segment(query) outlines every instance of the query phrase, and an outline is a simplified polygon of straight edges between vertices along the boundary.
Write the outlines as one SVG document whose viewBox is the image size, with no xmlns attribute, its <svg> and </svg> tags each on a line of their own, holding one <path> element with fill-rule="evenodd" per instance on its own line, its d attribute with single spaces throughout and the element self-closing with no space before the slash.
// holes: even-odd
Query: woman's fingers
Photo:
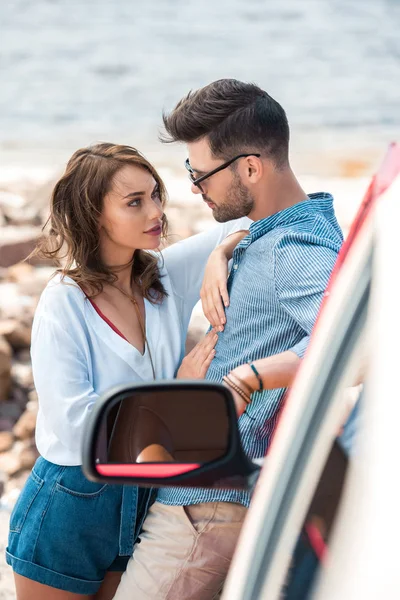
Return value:
<svg viewBox="0 0 400 600">
<path fill-rule="evenodd" d="M 212 288 L 205 288 L 202 292 L 201 298 L 202 300 L 202 307 L 204 314 L 212 327 L 217 328 L 222 332 L 225 322 L 226 324 L 226 319 L 223 302 L 224 302 L 223 298 L 221 297 L 220 288 L 215 286 Z"/>
<path fill-rule="evenodd" d="M 201 341 L 197 343 L 193 349 L 190 354 L 191 358 L 197 360 L 195 361 L 200 361 L 204 360 L 204 356 L 212 349 L 215 347 L 218 337 L 214 329 L 211 329 Z"/>
<path fill-rule="evenodd" d="M 204 378 L 211 363 L 216 353 L 215 349 L 213 349 L 205 359 L 205 360 L 201 368 L 201 377 Z"/>
<path fill-rule="evenodd" d="M 225 278 L 220 284 L 220 294 L 221 296 L 225 307 L 228 307 L 229 305 L 229 296 L 227 288 L 227 281 Z"/>
</svg>

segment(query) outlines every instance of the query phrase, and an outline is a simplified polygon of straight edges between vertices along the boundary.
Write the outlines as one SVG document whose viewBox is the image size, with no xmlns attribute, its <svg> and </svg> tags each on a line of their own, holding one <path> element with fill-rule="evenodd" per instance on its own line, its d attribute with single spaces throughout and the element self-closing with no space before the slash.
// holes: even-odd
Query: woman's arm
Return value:
<svg viewBox="0 0 400 600">
<path fill-rule="evenodd" d="M 235 248 L 239 243 L 248 233 L 248 231 L 240 231 L 230 235 L 216 248 L 211 252 L 205 268 L 204 276 L 200 294 L 204 314 L 210 323 L 212 327 L 218 331 L 222 331 L 226 322 L 226 318 L 224 308 L 229 306 L 229 297 L 227 288 L 228 268 L 228 263 L 232 256 Z"/>
<path fill-rule="evenodd" d="M 175 294 L 183 300 L 184 310 L 184 322 L 188 322 L 194 306 L 200 298 L 200 292 L 206 265 L 212 251 L 224 241 L 227 236 L 242 230 L 242 237 L 246 234 L 252 222 L 246 217 L 240 219 L 219 225 L 211 229 L 176 243 L 163 250 L 164 263 L 171 281 Z"/>
<path fill-rule="evenodd" d="M 52 431 L 65 447 L 74 452 L 80 451 L 83 432 L 87 417 L 98 397 L 89 381 L 87 360 L 83 350 L 71 334 L 65 330 L 55 321 L 45 316 L 40 316 L 35 324 L 33 334 L 31 351 L 34 382 L 38 394 L 40 410 L 43 414 L 48 428 Z"/>
</svg>

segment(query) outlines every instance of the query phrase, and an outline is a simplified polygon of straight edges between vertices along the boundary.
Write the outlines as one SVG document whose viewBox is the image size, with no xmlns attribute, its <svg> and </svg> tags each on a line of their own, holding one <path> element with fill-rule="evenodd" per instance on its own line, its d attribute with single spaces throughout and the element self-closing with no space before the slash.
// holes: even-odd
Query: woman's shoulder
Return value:
<svg viewBox="0 0 400 600">
<path fill-rule="evenodd" d="M 57 318 L 61 315 L 64 319 L 69 312 L 77 313 L 83 312 L 86 296 L 80 287 L 71 277 L 63 276 L 57 272 L 49 281 L 42 293 L 36 311 L 36 316 L 45 315 L 50 318 Z"/>
</svg>

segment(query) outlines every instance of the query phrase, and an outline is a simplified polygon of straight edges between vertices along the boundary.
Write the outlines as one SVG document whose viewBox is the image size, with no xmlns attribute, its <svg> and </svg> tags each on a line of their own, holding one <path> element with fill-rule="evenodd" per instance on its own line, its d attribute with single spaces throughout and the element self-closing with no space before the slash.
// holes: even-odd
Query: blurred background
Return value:
<svg viewBox="0 0 400 600">
<path fill-rule="evenodd" d="M 52 265 L 20 263 L 33 246 L 47 213 L 51 188 L 74 149 L 100 140 L 136 145 L 159 170 L 171 195 L 168 211 L 172 231 L 178 240 L 212 225 L 211 213 L 192 194 L 183 166 L 185 148 L 158 143 L 162 110 L 170 110 L 184 94 L 222 76 L 257 82 L 285 107 L 291 127 L 291 158 L 293 166 L 307 192 L 326 191 L 334 193 L 336 212 L 346 233 L 360 200 L 390 141 L 400 139 L 400 0 L 282 0 L 278 3 L 266 0 L 135 0 L 2 0 L 0 4 L 0 599 L 13 599 L 11 572 L 3 561 L 8 515 L 36 457 L 34 433 L 37 404 L 29 358 L 30 330 L 37 299 L 53 269 Z M 205 327 L 199 309 L 195 312 L 191 332 L 193 342 Z"/>
</svg>

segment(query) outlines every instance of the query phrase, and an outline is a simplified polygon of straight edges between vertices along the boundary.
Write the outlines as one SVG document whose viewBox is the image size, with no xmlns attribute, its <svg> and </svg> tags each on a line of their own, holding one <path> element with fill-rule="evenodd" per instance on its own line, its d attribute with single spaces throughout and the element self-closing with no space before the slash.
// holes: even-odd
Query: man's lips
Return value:
<svg viewBox="0 0 400 600">
<path fill-rule="evenodd" d="M 212 209 L 216 207 L 216 205 L 212 202 L 208 200 L 204 199 L 204 201 L 208 206 L 208 207 Z"/>
<path fill-rule="evenodd" d="M 157 236 L 161 235 L 162 231 L 162 228 L 159 224 L 151 229 L 143 233 L 149 234 L 147 235 Z"/>
</svg>

